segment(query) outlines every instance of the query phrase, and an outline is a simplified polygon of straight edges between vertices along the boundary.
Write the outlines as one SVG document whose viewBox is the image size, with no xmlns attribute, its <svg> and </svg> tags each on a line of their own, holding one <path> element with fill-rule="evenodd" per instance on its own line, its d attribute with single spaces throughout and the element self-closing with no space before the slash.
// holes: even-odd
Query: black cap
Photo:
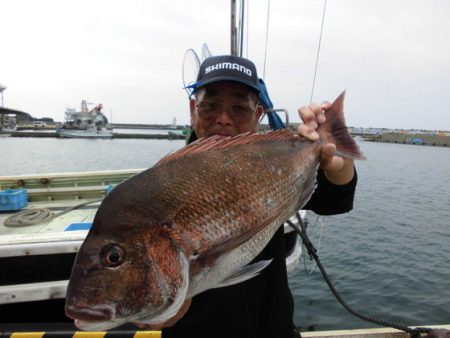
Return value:
<svg viewBox="0 0 450 338">
<path fill-rule="evenodd" d="M 253 62 L 247 59 L 241 57 L 229 55 L 225 55 L 221 56 L 213 56 L 204 60 L 200 67 L 196 83 L 190 87 L 194 89 L 194 92 L 206 85 L 220 81 L 235 81 L 246 85 L 250 87 L 258 93 L 260 92 L 258 85 L 258 78 L 256 68 Z"/>
</svg>

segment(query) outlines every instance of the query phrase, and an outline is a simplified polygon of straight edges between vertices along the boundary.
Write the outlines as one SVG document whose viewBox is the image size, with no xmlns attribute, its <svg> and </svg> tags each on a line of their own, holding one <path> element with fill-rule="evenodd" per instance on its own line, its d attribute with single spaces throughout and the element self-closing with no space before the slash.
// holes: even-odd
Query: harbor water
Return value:
<svg viewBox="0 0 450 338">
<path fill-rule="evenodd" d="M 309 225 L 314 244 L 320 245 L 319 254 L 324 265 L 337 289 L 352 307 L 368 315 L 409 325 L 450 324 L 450 173 L 450 149 L 445 148 L 358 141 L 368 160 L 357 163 L 358 183 L 353 211 L 346 214 L 319 218 L 313 213 L 308 213 Z M 0 175 L 9 175 L 106 170 L 150 167 L 162 157 L 184 146 L 184 140 L 140 140 L 134 139 L 92 140 L 39 138 L 22 138 L 0 137 Z M 317 268 L 310 273 L 312 263 L 305 254 L 305 259 L 289 277 L 291 289 L 295 300 L 295 322 L 302 331 L 373 327 L 377 325 L 364 322 L 347 313 L 335 299 L 327 287 Z"/>
</svg>

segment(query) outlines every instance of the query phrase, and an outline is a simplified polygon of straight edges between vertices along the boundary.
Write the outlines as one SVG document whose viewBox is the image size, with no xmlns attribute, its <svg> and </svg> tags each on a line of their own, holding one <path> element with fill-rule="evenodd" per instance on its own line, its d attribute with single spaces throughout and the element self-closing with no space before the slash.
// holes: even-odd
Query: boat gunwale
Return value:
<svg viewBox="0 0 450 338">
<path fill-rule="evenodd" d="M 139 168 L 135 169 L 123 169 L 111 170 L 97 171 L 75 172 L 66 172 L 52 173 L 32 174 L 12 175 L 4 176 L 0 176 L 0 185 L 2 181 L 10 181 L 20 179 L 31 179 L 52 178 L 66 178 L 70 176 L 75 178 L 88 177 L 95 177 L 105 175 L 111 175 L 113 176 L 125 174 L 135 174 L 146 170 L 146 168 Z"/>
<path fill-rule="evenodd" d="M 410 338 L 410 334 L 393 328 L 382 327 L 382 328 L 351 329 L 337 330 L 311 331 L 304 331 L 301 333 L 302 337 L 315 338 L 342 338 L 346 337 L 351 338 L 390 338 L 392 337 L 401 338 L 405 337 Z M 450 330 L 450 324 L 444 324 L 442 325 L 430 325 L 412 326 L 409 328 L 424 327 L 434 329 L 443 329 Z"/>
</svg>

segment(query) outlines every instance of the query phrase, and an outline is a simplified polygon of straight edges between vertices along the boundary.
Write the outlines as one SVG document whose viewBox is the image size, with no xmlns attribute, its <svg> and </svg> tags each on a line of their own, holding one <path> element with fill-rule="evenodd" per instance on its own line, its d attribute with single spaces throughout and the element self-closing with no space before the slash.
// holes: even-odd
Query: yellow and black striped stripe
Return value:
<svg viewBox="0 0 450 338">
<path fill-rule="evenodd" d="M 99 332 L 63 331 L 56 331 L 52 332 L 0 332 L 0 338 L 57 338 L 55 337 L 62 338 L 114 338 L 162 338 L 161 331 L 121 331 Z"/>
</svg>

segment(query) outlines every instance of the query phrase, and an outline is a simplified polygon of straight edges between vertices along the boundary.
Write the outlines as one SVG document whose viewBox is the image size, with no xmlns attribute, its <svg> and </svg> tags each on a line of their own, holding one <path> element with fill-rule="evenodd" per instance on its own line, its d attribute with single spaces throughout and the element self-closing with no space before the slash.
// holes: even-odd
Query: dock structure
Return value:
<svg viewBox="0 0 450 338">
<path fill-rule="evenodd" d="M 132 138 L 143 139 L 181 139 L 185 140 L 187 136 L 180 134 L 175 133 L 161 134 L 131 134 L 117 133 L 113 133 L 113 138 L 120 139 Z"/>
<path fill-rule="evenodd" d="M 32 119 L 31 115 L 27 113 L 14 109 L 4 107 L 0 104 L 0 130 L 1 130 L 8 127 L 15 126 L 18 122 L 19 121 L 27 121 Z"/>
<path fill-rule="evenodd" d="M 394 143 L 401 144 L 421 145 L 430 146 L 450 147 L 450 136 L 438 135 L 425 134 L 419 133 L 414 134 L 398 133 L 384 133 L 376 135 L 369 136 L 365 136 L 363 140 L 374 142 Z"/>
<path fill-rule="evenodd" d="M 179 139 L 183 140 L 187 137 L 184 135 L 175 133 L 161 134 L 135 134 L 129 133 L 131 134 L 119 133 L 113 133 L 112 139 L 164 139 L 175 140 Z M 0 132 L 0 136 L 2 134 L 7 135 L 11 137 L 26 137 L 49 138 L 58 138 L 60 137 L 58 133 L 49 131 L 50 132 L 36 131 L 17 131 L 13 132 Z"/>
<path fill-rule="evenodd" d="M 418 133 L 405 133 L 391 132 L 376 134 L 370 134 L 356 133 L 352 132 L 352 136 L 362 137 L 365 141 L 376 142 L 404 144 L 446 147 L 450 147 L 450 136 L 445 135 Z M 133 133 L 114 132 L 112 138 L 115 139 L 158 139 L 181 140 L 185 140 L 187 136 L 176 132 L 170 131 L 166 134 Z M 49 138 L 58 138 L 60 137 L 58 133 L 54 131 L 54 128 L 35 128 L 32 130 L 24 130 L 4 132 L 0 131 L 0 136 L 4 135 L 12 137 L 26 137 Z M 147 126 L 139 125 L 140 129 L 152 129 Z M 125 127 L 130 125 L 121 125 Z"/>
</svg>

